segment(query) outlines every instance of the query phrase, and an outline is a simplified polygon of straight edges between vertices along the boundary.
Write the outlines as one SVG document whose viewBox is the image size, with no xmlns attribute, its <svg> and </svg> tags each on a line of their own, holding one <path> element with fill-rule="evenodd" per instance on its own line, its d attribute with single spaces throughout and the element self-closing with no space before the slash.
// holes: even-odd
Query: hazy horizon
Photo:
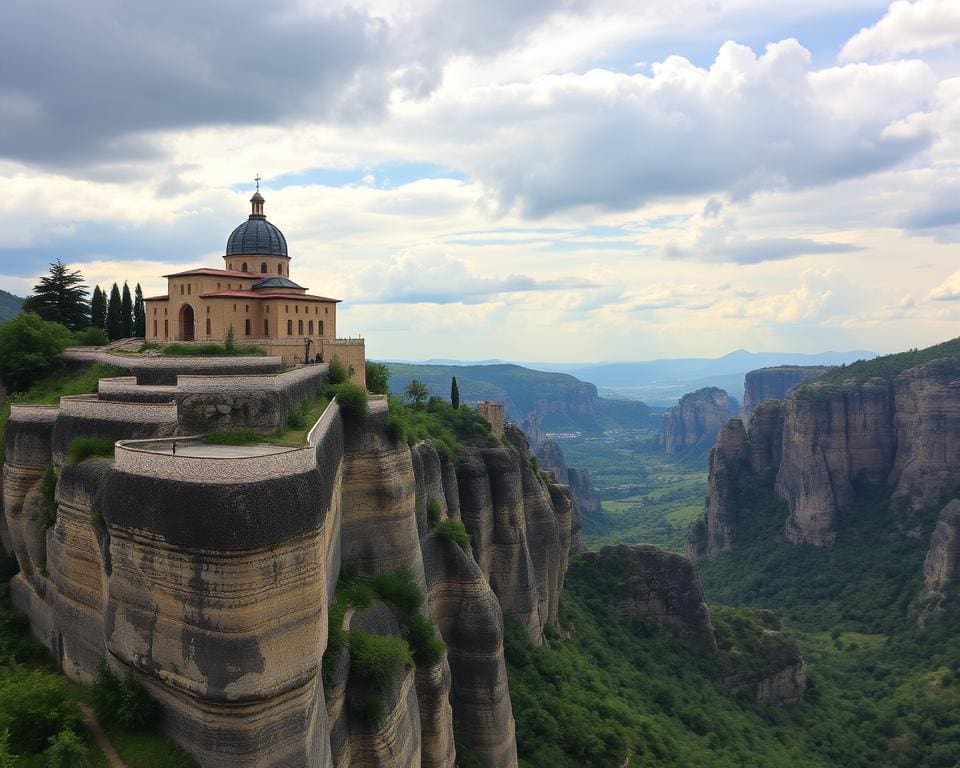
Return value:
<svg viewBox="0 0 960 768">
<path fill-rule="evenodd" d="M 534 3 L 375 0 L 310 7 L 302 3 L 118 5 L 96 0 L 48 14 L 41 3 L 13 4 L 0 34 L 11 65 L 0 72 L 0 288 L 23 297 L 55 257 L 82 271 L 90 285 L 140 281 L 147 296 L 164 292 L 163 274 L 201 265 L 219 266 L 228 233 L 245 218 L 258 173 L 268 218 L 287 235 L 292 277 L 315 293 L 340 298 L 338 333 L 365 336 L 371 359 L 460 357 L 583 362 L 718 356 L 731 349 L 870 349 L 884 354 L 956 337 L 960 299 L 960 5 L 949 0 L 810 2 L 795 7 L 765 0 L 703 3 L 544 0 Z"/>
</svg>

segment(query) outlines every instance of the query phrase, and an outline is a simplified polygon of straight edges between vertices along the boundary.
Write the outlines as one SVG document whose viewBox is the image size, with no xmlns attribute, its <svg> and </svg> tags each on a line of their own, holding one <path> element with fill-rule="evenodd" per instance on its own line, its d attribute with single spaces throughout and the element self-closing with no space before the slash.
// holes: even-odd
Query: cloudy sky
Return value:
<svg viewBox="0 0 960 768">
<path fill-rule="evenodd" d="M 254 174 L 262 174 L 267 217 L 284 231 L 290 246 L 292 276 L 313 292 L 341 298 L 340 335 L 364 335 L 370 357 L 586 361 L 722 354 L 733 349 L 806 352 L 854 348 L 893 351 L 960 335 L 960 0 L 804 0 L 653 0 L 374 0 L 366 5 L 310 0 L 258 1 L 7 0 L 0 38 L 0 288 L 25 296 L 51 259 L 62 257 L 92 282 L 139 281 L 148 295 L 165 292 L 162 274 L 198 265 L 221 266 L 225 238 L 248 214 Z"/>
</svg>

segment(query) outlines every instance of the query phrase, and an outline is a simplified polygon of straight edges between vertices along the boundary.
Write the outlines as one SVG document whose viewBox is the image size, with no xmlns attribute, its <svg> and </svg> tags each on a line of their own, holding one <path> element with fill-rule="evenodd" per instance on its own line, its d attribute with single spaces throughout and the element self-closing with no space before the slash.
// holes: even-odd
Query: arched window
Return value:
<svg viewBox="0 0 960 768">
<path fill-rule="evenodd" d="M 260 267 L 260 271 L 263 275 L 267 273 L 267 264 L 264 262 L 262 262 Z"/>
<path fill-rule="evenodd" d="M 208 318 L 206 320 L 206 334 L 209 338 L 212 335 L 211 320 L 212 319 Z"/>
<path fill-rule="evenodd" d="M 243 261 L 241 271 L 243 272 L 247 272 L 247 263 Z"/>
<path fill-rule="evenodd" d="M 299 320 L 298 323 L 298 335 L 303 335 L 303 320 Z"/>
<path fill-rule="evenodd" d="M 269 321 L 265 318 L 263 322 L 264 330 L 264 336 L 267 337 L 269 336 Z"/>
<path fill-rule="evenodd" d="M 290 336 L 293 334 L 293 323 L 292 319 L 288 319 L 287 322 L 287 335 Z"/>
<path fill-rule="evenodd" d="M 277 271 L 278 275 L 283 275 L 283 268 L 282 264 L 278 264 L 277 269 Z"/>
</svg>

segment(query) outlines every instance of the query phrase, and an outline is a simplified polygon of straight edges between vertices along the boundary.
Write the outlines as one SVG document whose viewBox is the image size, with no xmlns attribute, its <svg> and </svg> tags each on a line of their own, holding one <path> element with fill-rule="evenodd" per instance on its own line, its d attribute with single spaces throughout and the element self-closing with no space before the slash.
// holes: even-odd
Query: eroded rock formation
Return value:
<svg viewBox="0 0 960 768">
<path fill-rule="evenodd" d="M 708 467 L 707 497 L 703 519 L 691 527 L 689 553 L 695 557 L 712 557 L 734 546 L 741 514 L 754 499 L 748 487 L 761 478 L 767 477 L 779 467 L 783 425 L 783 410 L 781 401 L 769 400 L 758 405 L 753 412 L 748 430 L 744 429 L 742 421 L 738 418 L 730 419 L 719 432 L 716 443 L 709 456 Z"/>
<path fill-rule="evenodd" d="M 724 390 L 713 387 L 708 387 L 684 395 L 676 406 L 668 410 L 664 417 L 661 433 L 661 445 L 667 454 L 673 454 L 691 449 L 695 446 L 712 443 L 721 427 L 730 418 L 730 398 Z"/>
<path fill-rule="evenodd" d="M 712 652 L 717 647 L 708 610 L 698 576 L 692 561 L 685 556 L 650 545 L 623 545 L 603 547 L 599 552 L 586 552 L 582 556 L 589 566 L 598 568 L 618 577 L 619 587 L 614 597 L 618 615 L 643 617 L 663 628 L 695 652 Z"/>
<path fill-rule="evenodd" d="M 119 671 L 131 670 L 162 706 L 166 731 L 205 766 L 220 767 L 417 765 L 454 768 L 453 721 L 485 767 L 511 768 L 518 763 L 503 649 L 503 613 L 519 622 L 537 643 L 558 619 L 558 604 L 571 547 L 579 528 L 571 491 L 536 470 L 524 436 L 508 424 L 508 446 L 466 450 L 458 466 L 440 456 L 428 441 L 409 447 L 387 434 L 385 401 L 372 401 L 370 415 L 361 422 L 331 405 L 303 448 L 205 462 L 200 443 L 179 436 L 177 454 L 166 441 L 178 432 L 177 401 L 158 402 L 153 384 L 139 403 L 131 382 L 125 400 L 77 399 L 59 408 L 16 407 L 7 428 L 3 515 L 21 571 L 10 584 L 14 602 L 29 615 L 33 630 L 72 677 L 90 681 L 101 658 Z M 320 668 L 327 642 L 327 616 L 342 565 L 363 576 L 407 569 L 425 591 L 427 612 L 448 648 L 437 663 L 408 670 L 384 695 L 384 717 L 372 727 L 352 707 L 363 685 L 350 676 L 349 649 L 342 650 L 326 686 Z M 118 443 L 116 461 L 103 457 L 72 463 L 68 449 L 74 436 L 88 434 L 120 439 L 151 438 L 149 444 Z M 441 517 L 462 518 L 473 539 L 471 552 L 434 533 L 427 509 L 437 504 Z M 399 631 L 382 607 L 346 618 L 346 628 L 393 635 Z M 55 518 L 42 479 L 55 466 Z"/>
<path fill-rule="evenodd" d="M 777 366 L 759 369 L 747 372 L 744 379 L 744 394 L 741 412 L 744 422 L 748 421 L 755 407 L 762 402 L 769 399 L 783 400 L 792 387 L 820 376 L 831 369 L 824 366 Z"/>
<path fill-rule="evenodd" d="M 950 605 L 945 601 L 950 587 L 956 583 L 960 577 L 960 500 L 954 498 L 942 510 L 931 538 L 923 569 L 923 596 L 926 600 L 928 610 L 938 612 L 948 608 L 956 608 L 956 605 Z"/>
</svg>

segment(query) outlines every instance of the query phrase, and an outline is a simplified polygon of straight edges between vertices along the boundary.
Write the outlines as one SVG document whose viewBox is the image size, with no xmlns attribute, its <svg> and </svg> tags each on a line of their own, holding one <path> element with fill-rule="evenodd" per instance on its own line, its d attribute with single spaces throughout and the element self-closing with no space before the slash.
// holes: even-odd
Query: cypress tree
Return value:
<svg viewBox="0 0 960 768">
<path fill-rule="evenodd" d="M 132 336 L 133 324 L 133 305 L 130 290 L 127 282 L 125 281 L 122 292 L 121 309 L 121 338 L 128 338 Z"/>
<path fill-rule="evenodd" d="M 90 308 L 87 302 L 87 288 L 79 271 L 71 271 L 58 259 L 50 265 L 49 275 L 42 277 L 34 288 L 34 293 L 25 300 L 22 310 L 39 315 L 42 319 L 59 323 L 74 331 L 83 329 L 90 324 Z"/>
<path fill-rule="evenodd" d="M 105 293 L 97 285 L 93 292 L 91 302 L 91 325 L 104 330 L 106 326 L 107 302 L 107 298 Z"/>
<path fill-rule="evenodd" d="M 460 406 L 460 399 L 458 386 L 457 381 L 455 376 L 453 375 L 451 385 L 451 404 L 454 410 L 458 410 Z"/>
<path fill-rule="evenodd" d="M 107 308 L 106 323 L 106 332 L 111 341 L 122 338 L 123 325 L 122 316 L 122 301 L 120 291 L 117 283 L 114 283 L 111 289 Z"/>
<path fill-rule="evenodd" d="M 137 283 L 135 289 L 135 295 L 133 309 L 133 336 L 140 338 L 145 337 L 146 321 L 144 300 L 141 285 Z"/>
</svg>

